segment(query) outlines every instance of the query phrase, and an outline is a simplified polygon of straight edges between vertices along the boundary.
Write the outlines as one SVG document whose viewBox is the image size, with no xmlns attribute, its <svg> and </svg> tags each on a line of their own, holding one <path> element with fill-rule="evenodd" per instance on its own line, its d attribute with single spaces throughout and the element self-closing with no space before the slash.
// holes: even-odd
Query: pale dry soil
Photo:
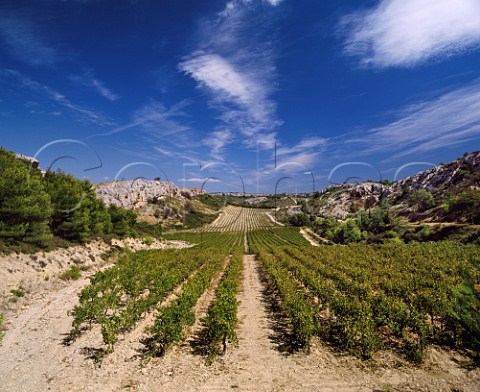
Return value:
<svg viewBox="0 0 480 392">
<path fill-rule="evenodd" d="M 189 245 L 180 241 L 169 241 L 153 239 L 149 245 L 145 244 L 142 239 L 130 238 L 123 239 L 111 239 L 111 246 L 102 240 L 95 240 L 83 245 L 79 245 L 66 248 L 61 248 L 48 252 L 39 251 L 33 254 L 22 254 L 14 253 L 7 255 L 0 254 L 0 303 L 11 295 L 9 290 L 23 288 L 25 292 L 38 292 L 41 287 L 52 285 L 52 281 L 73 265 L 77 265 L 85 270 L 94 269 L 104 264 L 104 257 L 112 247 L 127 248 L 134 252 L 143 249 L 162 249 L 172 247 L 180 248 Z"/>
<path fill-rule="evenodd" d="M 457 354 L 438 349 L 430 349 L 424 365 L 419 368 L 406 365 L 398 367 L 398 359 L 389 353 L 379 353 L 374 364 L 365 364 L 350 356 L 335 352 L 316 341 L 310 353 L 287 354 L 280 349 L 283 343 L 277 327 L 278 322 L 272 316 L 259 262 L 252 255 L 244 255 L 244 285 L 239 296 L 239 348 L 229 347 L 225 356 L 219 358 L 213 366 L 205 366 L 205 358 L 193 353 L 191 338 L 162 357 L 147 361 L 139 359 L 140 342 L 146 326 L 154 321 L 151 313 L 132 331 L 121 338 L 113 354 L 107 355 L 99 365 L 86 357 L 85 348 L 100 348 L 98 330 L 88 331 L 70 346 L 63 345 L 62 340 L 70 330 L 71 318 L 66 314 L 77 302 L 77 294 L 88 281 L 84 278 L 73 282 L 40 298 L 15 316 L 0 346 L 0 357 L 2 361 L 0 368 L 1 391 L 153 391 L 220 391 L 231 390 L 256 391 L 479 391 L 480 371 L 463 369 L 455 362 L 463 359 Z M 196 313 L 199 317 L 205 313 L 207 305 L 213 298 L 211 289 L 201 301 Z M 197 323 L 194 330 L 202 327 Z"/>
<path fill-rule="evenodd" d="M 283 223 L 276 221 L 274 216 L 270 215 L 272 214 L 268 212 L 266 214 L 271 221 L 276 225 L 282 226 L 286 226 Z"/>
<path fill-rule="evenodd" d="M 302 235 L 310 244 L 311 245 L 316 247 L 320 245 L 312 238 L 312 237 L 310 232 L 307 232 L 307 230 L 301 227 L 300 232 Z"/>
</svg>

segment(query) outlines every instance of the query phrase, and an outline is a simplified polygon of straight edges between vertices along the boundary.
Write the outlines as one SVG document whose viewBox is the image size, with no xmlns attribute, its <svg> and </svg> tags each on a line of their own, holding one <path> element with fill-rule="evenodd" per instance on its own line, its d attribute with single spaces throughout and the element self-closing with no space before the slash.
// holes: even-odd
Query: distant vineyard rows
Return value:
<svg viewBox="0 0 480 392">
<path fill-rule="evenodd" d="M 231 231 L 238 232 L 246 232 L 258 229 L 274 227 L 275 225 L 272 219 L 267 214 L 267 210 L 251 208 L 246 208 L 231 206 L 227 206 L 222 211 L 216 220 L 202 228 L 203 231 L 214 231 L 227 232 Z"/>
</svg>

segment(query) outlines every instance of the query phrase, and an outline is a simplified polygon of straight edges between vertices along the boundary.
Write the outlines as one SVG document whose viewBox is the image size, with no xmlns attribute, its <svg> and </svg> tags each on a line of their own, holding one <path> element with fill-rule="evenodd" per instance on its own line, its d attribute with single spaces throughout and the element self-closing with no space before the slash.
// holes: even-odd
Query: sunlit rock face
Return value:
<svg viewBox="0 0 480 392">
<path fill-rule="evenodd" d="M 106 205 L 114 204 L 123 208 L 136 210 L 144 206 L 150 201 L 154 201 L 159 198 L 166 196 L 188 198 L 202 193 L 202 190 L 198 188 L 179 188 L 174 183 L 139 179 L 140 180 L 109 182 L 111 183 L 101 183 L 94 186 L 95 191 L 98 197 L 104 201 Z"/>
</svg>

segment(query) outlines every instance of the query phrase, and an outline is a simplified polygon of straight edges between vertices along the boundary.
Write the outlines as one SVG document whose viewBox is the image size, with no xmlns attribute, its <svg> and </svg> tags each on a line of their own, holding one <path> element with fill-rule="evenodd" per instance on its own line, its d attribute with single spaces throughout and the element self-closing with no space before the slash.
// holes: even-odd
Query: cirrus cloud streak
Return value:
<svg viewBox="0 0 480 392">
<path fill-rule="evenodd" d="M 350 14 L 341 19 L 340 29 L 346 34 L 344 49 L 347 54 L 361 58 L 361 64 L 382 68 L 391 67 L 409 67 L 433 60 L 440 60 L 462 52 L 477 49 L 480 44 L 480 2 L 476 0 L 382 0 L 375 8 Z"/>
</svg>

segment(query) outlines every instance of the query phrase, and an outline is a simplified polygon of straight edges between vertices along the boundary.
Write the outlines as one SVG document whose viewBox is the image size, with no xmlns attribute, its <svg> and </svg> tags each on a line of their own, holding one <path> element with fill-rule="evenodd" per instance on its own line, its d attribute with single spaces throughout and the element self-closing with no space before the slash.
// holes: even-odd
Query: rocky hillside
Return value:
<svg viewBox="0 0 480 392">
<path fill-rule="evenodd" d="M 323 217 L 332 216 L 338 219 L 344 219 L 361 208 L 369 208 L 377 205 L 385 198 L 391 194 L 389 187 L 379 183 L 371 182 L 366 182 L 362 183 L 351 183 L 330 187 L 321 192 L 319 197 L 310 202 L 308 207 L 313 207 L 314 211 L 318 215 Z"/>
<path fill-rule="evenodd" d="M 94 189 L 98 197 L 108 205 L 113 204 L 136 212 L 138 221 L 154 225 L 160 224 L 164 229 L 181 228 L 194 228 L 211 222 L 217 217 L 220 201 L 206 194 L 199 188 L 181 188 L 170 182 L 143 180 L 137 180 L 95 184 Z"/>
<path fill-rule="evenodd" d="M 458 193 L 468 189 L 480 190 L 480 151 L 478 151 L 467 155 L 452 162 L 435 166 L 418 174 L 404 179 L 393 184 L 391 189 L 395 193 L 401 193 L 403 189 L 410 187 L 414 189 L 421 189 L 429 191 L 436 195 L 442 195 L 447 192 Z"/>
<path fill-rule="evenodd" d="M 173 182 L 166 182 L 146 180 L 140 179 L 141 180 L 121 181 L 95 184 L 94 189 L 98 197 L 104 201 L 106 205 L 114 204 L 127 209 L 138 210 L 146 206 L 148 202 L 154 201 L 162 197 L 166 196 L 182 198 L 189 198 L 201 194 L 201 190 L 197 188 L 183 188 L 177 187 Z"/>
<path fill-rule="evenodd" d="M 408 215 L 412 209 L 408 202 L 410 195 L 415 191 L 422 190 L 431 193 L 438 206 L 443 197 L 450 195 L 458 195 L 465 191 L 472 190 L 476 191 L 480 190 L 480 150 L 449 163 L 437 165 L 427 170 L 389 185 L 373 182 L 349 183 L 327 188 L 307 203 L 308 210 L 320 216 L 332 216 L 338 219 L 344 219 L 362 208 L 368 209 L 377 205 L 384 199 L 396 206 L 399 213 Z"/>
</svg>

